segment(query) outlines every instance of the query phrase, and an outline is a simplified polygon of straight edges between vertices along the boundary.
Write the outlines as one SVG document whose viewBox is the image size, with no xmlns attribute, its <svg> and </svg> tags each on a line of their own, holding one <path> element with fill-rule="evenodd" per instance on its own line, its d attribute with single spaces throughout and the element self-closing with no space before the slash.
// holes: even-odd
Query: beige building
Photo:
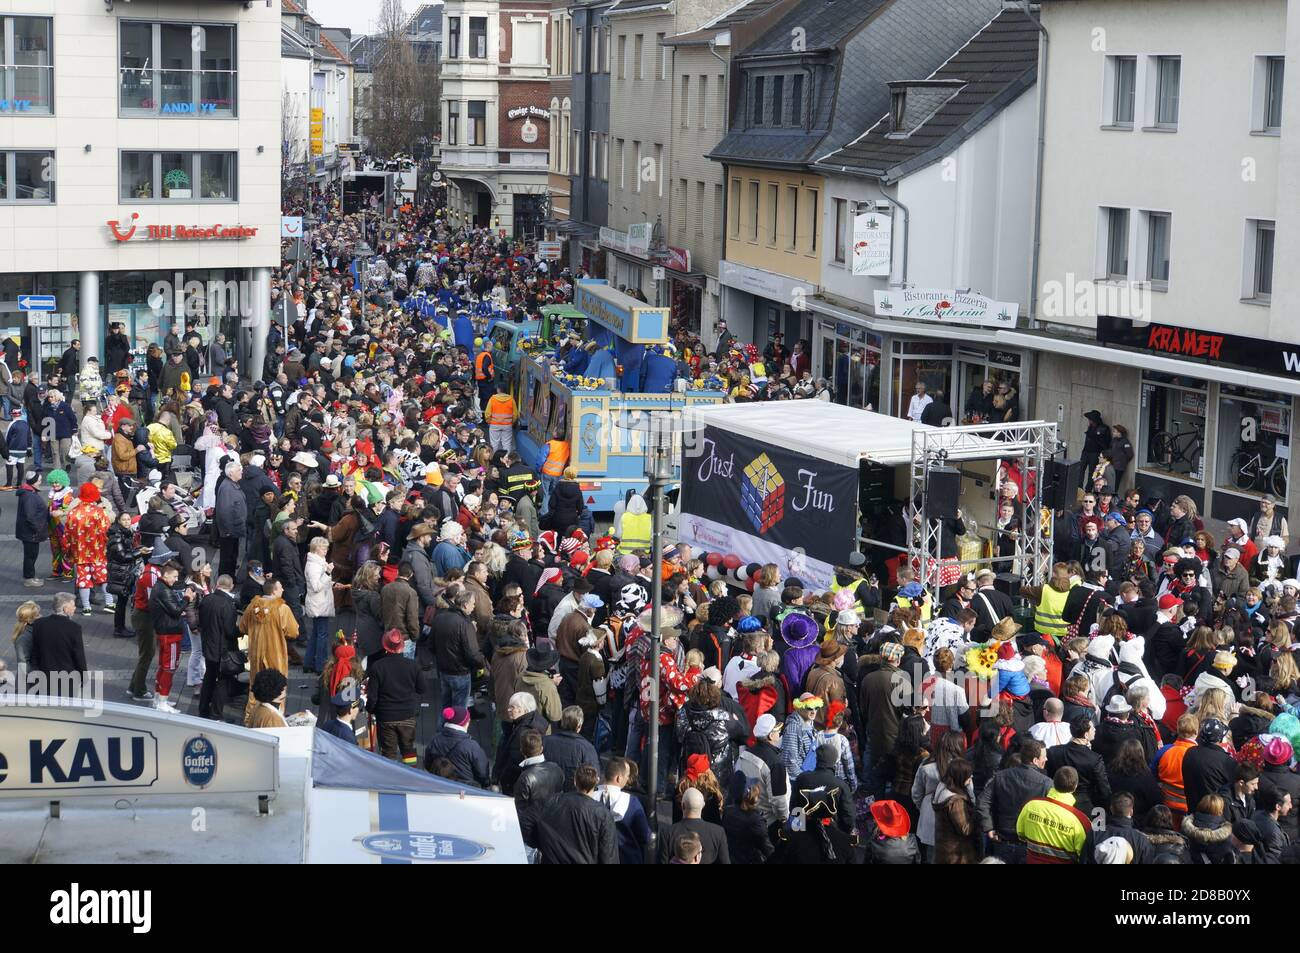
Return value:
<svg viewBox="0 0 1300 953">
<path fill-rule="evenodd" d="M 711 134 L 714 145 L 723 131 L 724 114 L 714 94 L 705 95 L 710 129 L 698 129 L 697 91 L 688 81 L 687 129 L 679 128 L 682 114 L 674 99 L 688 70 L 699 68 L 709 84 L 716 87 L 726 68 L 702 46 L 699 52 L 710 65 L 693 56 L 678 76 L 674 60 L 675 46 L 667 43 L 669 37 L 693 32 L 735 6 L 735 0 L 693 0 L 689 3 L 666 3 L 661 0 L 622 0 L 607 12 L 611 35 L 609 197 L 608 227 L 601 231 L 601 245 L 607 256 L 606 273 L 611 284 L 639 289 L 651 303 L 681 305 L 683 315 L 693 314 L 697 321 L 706 281 L 698 269 L 687 269 L 685 252 L 707 240 L 716 259 L 715 232 L 691 218 L 683 228 L 674 229 L 673 201 L 679 202 L 679 216 L 688 210 L 703 182 L 709 208 L 717 199 L 711 193 L 720 171 L 705 179 L 708 163 L 698 142 Z M 696 272 L 697 281 L 654 279 L 656 266 L 685 275 Z M 694 158 L 675 164 L 673 151 L 694 150 Z"/>
</svg>

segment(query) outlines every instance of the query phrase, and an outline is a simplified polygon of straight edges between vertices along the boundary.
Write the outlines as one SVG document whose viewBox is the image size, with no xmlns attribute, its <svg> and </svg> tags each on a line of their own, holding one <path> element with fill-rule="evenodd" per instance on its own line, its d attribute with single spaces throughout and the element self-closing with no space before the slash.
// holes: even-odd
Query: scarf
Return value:
<svg viewBox="0 0 1300 953">
<path fill-rule="evenodd" d="M 1098 705 L 1090 698 L 1084 695 L 1073 694 L 1065 697 L 1064 701 L 1076 704 L 1089 709 L 1096 710 Z"/>
</svg>

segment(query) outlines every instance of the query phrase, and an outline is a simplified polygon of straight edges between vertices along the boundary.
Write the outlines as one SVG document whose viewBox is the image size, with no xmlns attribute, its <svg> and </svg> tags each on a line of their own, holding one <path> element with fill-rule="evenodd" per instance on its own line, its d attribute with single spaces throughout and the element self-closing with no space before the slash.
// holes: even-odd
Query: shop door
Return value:
<svg viewBox="0 0 1300 953">
<path fill-rule="evenodd" d="M 949 395 L 952 375 L 952 363 L 950 359 L 920 358 L 895 358 L 893 373 L 893 416 L 905 417 L 918 382 L 926 384 L 926 393 L 932 396 L 939 392 Z"/>
</svg>

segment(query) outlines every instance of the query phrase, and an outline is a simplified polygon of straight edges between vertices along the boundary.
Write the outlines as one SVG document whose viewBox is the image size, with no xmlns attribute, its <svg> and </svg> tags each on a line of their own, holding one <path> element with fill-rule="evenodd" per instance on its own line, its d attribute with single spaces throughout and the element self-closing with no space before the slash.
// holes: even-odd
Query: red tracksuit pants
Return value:
<svg viewBox="0 0 1300 953">
<path fill-rule="evenodd" d="M 182 636 L 182 633 L 157 635 L 158 657 L 155 694 L 158 699 L 164 700 L 170 695 L 174 673 L 178 667 L 181 652 L 180 647 Z"/>
</svg>

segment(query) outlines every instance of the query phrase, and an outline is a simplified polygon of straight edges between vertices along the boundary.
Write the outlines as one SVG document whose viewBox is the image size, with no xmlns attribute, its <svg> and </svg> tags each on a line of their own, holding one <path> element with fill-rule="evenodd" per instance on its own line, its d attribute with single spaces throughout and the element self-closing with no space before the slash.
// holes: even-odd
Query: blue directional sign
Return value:
<svg viewBox="0 0 1300 953">
<path fill-rule="evenodd" d="M 56 299 L 54 295 L 18 295 L 18 305 L 20 310 L 26 312 L 54 312 L 56 308 Z"/>
</svg>

